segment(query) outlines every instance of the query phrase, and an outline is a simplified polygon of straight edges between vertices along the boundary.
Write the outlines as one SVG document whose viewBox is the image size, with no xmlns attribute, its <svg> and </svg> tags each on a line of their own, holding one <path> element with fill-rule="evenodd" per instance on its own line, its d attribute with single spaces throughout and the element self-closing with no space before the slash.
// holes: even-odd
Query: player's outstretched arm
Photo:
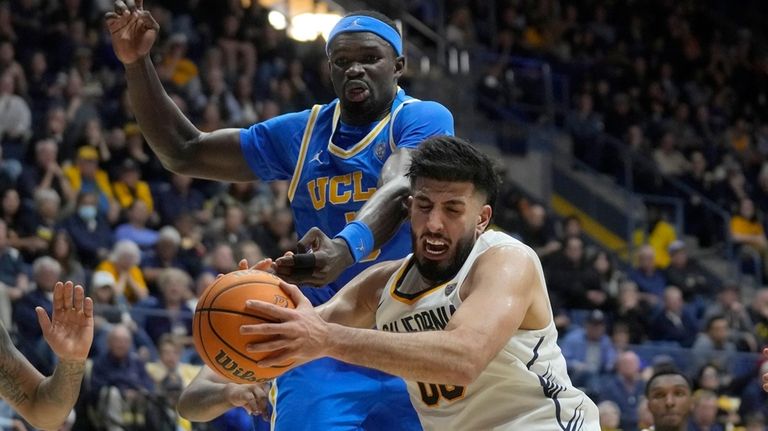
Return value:
<svg viewBox="0 0 768 431">
<path fill-rule="evenodd" d="M 260 361 L 259 366 L 268 366 L 293 360 L 305 361 L 324 356 L 330 356 L 345 362 L 373 368 L 408 379 L 441 384 L 466 385 L 474 381 L 520 327 L 545 327 L 550 317 L 545 300 L 534 301 L 539 284 L 533 256 L 520 247 L 499 247 L 487 251 L 477 260 L 473 269 L 462 287 L 463 304 L 451 318 L 445 330 L 409 333 L 392 333 L 376 330 L 352 328 L 323 321 L 295 286 L 285 284 L 284 288 L 298 305 L 296 309 L 282 309 L 260 301 L 250 301 L 250 309 L 282 323 L 275 323 L 245 326 L 240 329 L 245 333 L 268 335 L 276 335 L 277 340 L 254 344 L 249 349 L 253 351 L 281 351 Z"/>
<path fill-rule="evenodd" d="M 276 273 L 290 282 L 324 285 L 334 280 L 348 267 L 366 256 L 360 256 L 379 248 L 391 238 L 408 216 L 406 204 L 410 191 L 410 184 L 406 174 L 410 164 L 412 149 L 402 148 L 397 150 L 388 158 L 383 167 L 380 179 L 381 185 L 356 215 L 354 222 L 365 229 L 369 229 L 372 236 L 365 240 L 366 244 L 357 244 L 356 234 L 346 234 L 342 237 L 330 238 L 317 228 L 310 229 L 299 242 L 299 249 L 312 250 L 315 268 L 312 272 L 302 273 L 294 271 L 295 259 L 291 254 L 276 259 Z M 358 254 L 356 260 L 354 254 Z"/>
<path fill-rule="evenodd" d="M 177 409 L 180 415 L 188 420 L 195 422 L 206 422 L 214 419 L 235 407 L 243 407 L 251 414 L 263 414 L 266 410 L 267 403 L 268 385 L 260 383 L 252 384 L 238 384 L 226 381 L 209 368 L 204 366 L 190 384 L 183 391 L 178 402 Z"/>
<path fill-rule="evenodd" d="M 13 345 L 5 328 L 0 323 L 0 395 L 33 426 L 43 429 L 57 429 L 68 417 L 78 397 L 85 368 L 85 363 L 93 338 L 93 304 L 90 298 L 86 298 L 82 286 L 73 286 L 71 282 L 64 283 L 58 282 L 54 288 L 53 312 L 50 319 L 44 310 L 38 306 L 36 310 L 44 337 L 59 360 L 54 373 L 48 377 L 43 377 Z"/>
<path fill-rule="evenodd" d="M 153 65 L 149 54 L 159 32 L 159 26 L 150 13 L 143 8 L 143 0 L 117 0 L 114 4 L 114 10 L 105 15 L 115 53 L 125 67 L 129 98 L 142 133 L 165 167 L 174 172 L 190 176 L 229 181 L 247 181 L 256 179 L 241 153 L 239 129 L 224 129 L 208 133 L 201 132 L 190 122 L 173 102 L 164 89 Z"/>
</svg>

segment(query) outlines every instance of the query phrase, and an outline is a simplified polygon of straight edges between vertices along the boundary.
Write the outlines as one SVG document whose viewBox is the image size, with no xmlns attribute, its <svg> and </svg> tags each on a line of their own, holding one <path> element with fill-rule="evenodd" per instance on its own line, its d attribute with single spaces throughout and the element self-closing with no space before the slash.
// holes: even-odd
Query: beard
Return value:
<svg viewBox="0 0 768 431">
<path fill-rule="evenodd" d="M 419 255 L 417 245 L 417 240 L 412 231 L 412 249 L 414 250 L 415 264 L 421 276 L 437 285 L 446 282 L 454 277 L 462 267 L 474 246 L 475 240 L 474 232 L 471 232 L 459 240 L 456 244 L 456 249 L 453 257 L 447 260 L 439 261 L 434 261 Z"/>
</svg>

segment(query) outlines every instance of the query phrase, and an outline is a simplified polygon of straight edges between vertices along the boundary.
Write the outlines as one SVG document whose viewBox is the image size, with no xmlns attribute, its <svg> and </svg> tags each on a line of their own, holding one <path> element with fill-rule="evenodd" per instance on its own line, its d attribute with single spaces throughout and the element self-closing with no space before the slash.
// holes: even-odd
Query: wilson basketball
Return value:
<svg viewBox="0 0 768 431">
<path fill-rule="evenodd" d="M 245 307 L 248 299 L 257 299 L 287 308 L 295 308 L 294 304 L 285 292 L 279 286 L 280 278 L 266 272 L 255 270 L 239 270 L 224 275 L 213 282 L 202 294 L 195 311 L 193 326 L 193 336 L 196 349 L 206 365 L 228 380 L 238 383 L 252 383 L 265 381 L 278 376 L 288 369 L 290 364 L 265 368 L 257 366 L 256 362 L 270 352 L 250 353 L 245 348 L 250 343 L 267 340 L 268 336 L 240 334 L 240 325 L 263 323 L 267 321 Z"/>
</svg>

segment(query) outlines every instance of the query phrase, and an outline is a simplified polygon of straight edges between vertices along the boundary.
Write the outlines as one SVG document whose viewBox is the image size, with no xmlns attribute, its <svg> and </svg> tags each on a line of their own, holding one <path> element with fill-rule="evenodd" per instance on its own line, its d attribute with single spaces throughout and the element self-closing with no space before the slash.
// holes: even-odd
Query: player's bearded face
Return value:
<svg viewBox="0 0 768 431">
<path fill-rule="evenodd" d="M 475 239 L 475 235 L 474 231 L 470 231 L 453 244 L 449 253 L 453 253 L 449 258 L 441 260 L 433 260 L 428 257 L 425 248 L 430 246 L 423 246 L 424 241 L 435 242 L 440 241 L 439 237 L 431 235 L 419 240 L 412 229 L 412 249 L 414 250 L 415 264 L 420 274 L 425 278 L 437 284 L 448 281 L 456 275 L 466 260 L 474 245 Z"/>
</svg>

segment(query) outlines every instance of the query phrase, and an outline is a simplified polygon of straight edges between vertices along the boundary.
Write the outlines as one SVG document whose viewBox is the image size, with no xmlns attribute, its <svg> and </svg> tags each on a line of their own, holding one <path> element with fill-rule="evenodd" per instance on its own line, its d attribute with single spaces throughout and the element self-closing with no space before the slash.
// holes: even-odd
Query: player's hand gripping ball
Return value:
<svg viewBox="0 0 768 431">
<path fill-rule="evenodd" d="M 288 369 L 291 364 L 263 368 L 256 365 L 257 361 L 270 354 L 270 352 L 249 353 L 245 347 L 251 343 L 266 341 L 273 337 L 258 335 L 241 335 L 239 326 L 269 322 L 245 307 L 248 299 L 256 299 L 287 308 L 295 308 L 295 305 L 279 285 L 280 279 L 274 275 L 263 271 L 251 269 L 230 272 L 216 279 L 202 294 L 195 311 L 193 326 L 193 336 L 196 349 L 205 364 L 220 375 L 233 382 L 246 384 L 266 381 L 280 375 Z"/>
</svg>

